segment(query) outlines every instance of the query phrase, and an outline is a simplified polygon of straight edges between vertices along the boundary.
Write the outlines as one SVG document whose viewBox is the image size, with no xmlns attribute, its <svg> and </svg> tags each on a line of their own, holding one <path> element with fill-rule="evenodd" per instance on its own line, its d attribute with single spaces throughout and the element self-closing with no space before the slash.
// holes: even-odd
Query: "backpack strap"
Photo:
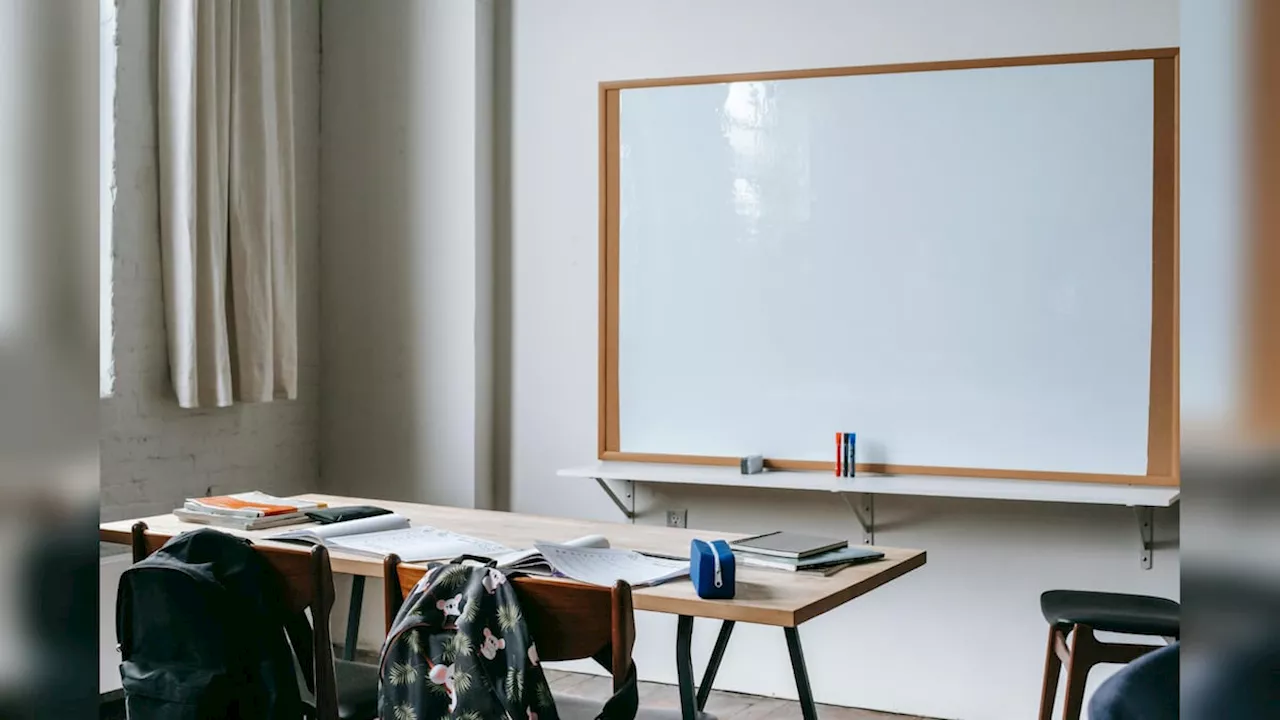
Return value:
<svg viewBox="0 0 1280 720">
<path fill-rule="evenodd" d="M 600 713 L 596 716 L 595 720 L 634 720 L 639 709 L 637 671 L 634 661 L 629 666 L 622 686 L 605 703 Z M 607 670 L 612 670 L 612 649 L 609 645 L 593 656 L 594 660 Z"/>
<path fill-rule="evenodd" d="M 454 558 L 447 563 L 450 564 L 461 564 L 467 561 L 475 562 L 485 567 L 496 568 L 497 564 L 496 560 L 486 557 L 467 554 L 463 554 Z"/>
<path fill-rule="evenodd" d="M 313 637 L 310 624 L 303 613 L 292 613 L 286 615 L 282 622 L 291 649 L 296 658 L 297 665 L 303 677 L 308 692 L 315 694 L 315 669 L 313 665 Z"/>
</svg>

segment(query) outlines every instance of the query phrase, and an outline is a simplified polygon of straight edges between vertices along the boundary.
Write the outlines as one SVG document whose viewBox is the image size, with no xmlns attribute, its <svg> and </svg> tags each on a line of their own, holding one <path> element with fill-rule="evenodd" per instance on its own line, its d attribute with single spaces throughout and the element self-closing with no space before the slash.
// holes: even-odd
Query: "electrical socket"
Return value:
<svg viewBox="0 0 1280 720">
<path fill-rule="evenodd" d="M 666 527 L 687 528 L 687 510 L 668 510 L 666 514 Z"/>
</svg>

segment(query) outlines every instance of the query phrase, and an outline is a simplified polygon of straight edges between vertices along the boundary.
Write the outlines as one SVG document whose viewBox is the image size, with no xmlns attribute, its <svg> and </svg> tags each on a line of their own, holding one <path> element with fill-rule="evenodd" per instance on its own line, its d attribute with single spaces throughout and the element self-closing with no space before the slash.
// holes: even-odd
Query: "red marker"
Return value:
<svg viewBox="0 0 1280 720">
<path fill-rule="evenodd" d="M 837 476 L 841 476 L 843 468 L 842 435 L 840 432 L 835 433 L 836 451 L 835 474 Z"/>
</svg>

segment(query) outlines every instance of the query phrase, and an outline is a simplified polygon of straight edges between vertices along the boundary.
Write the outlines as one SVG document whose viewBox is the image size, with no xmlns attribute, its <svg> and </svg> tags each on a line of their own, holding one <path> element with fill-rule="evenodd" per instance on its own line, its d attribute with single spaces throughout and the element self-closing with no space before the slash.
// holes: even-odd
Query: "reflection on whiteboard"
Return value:
<svg viewBox="0 0 1280 720">
<path fill-rule="evenodd" d="M 1151 341 L 1153 64 L 1143 60 L 626 89 L 620 95 L 619 388 L 621 451 L 830 460 L 835 431 L 858 432 L 861 462 L 1145 475 Z"/>
</svg>

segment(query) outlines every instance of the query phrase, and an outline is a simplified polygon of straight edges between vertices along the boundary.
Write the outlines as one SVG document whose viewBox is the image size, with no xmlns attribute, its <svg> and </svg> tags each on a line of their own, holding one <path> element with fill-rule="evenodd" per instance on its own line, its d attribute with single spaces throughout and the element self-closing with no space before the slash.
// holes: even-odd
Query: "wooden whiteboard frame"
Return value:
<svg viewBox="0 0 1280 720">
<path fill-rule="evenodd" d="M 1275 190 L 1280 184 L 1280 70 L 1280 4 L 1270 0 L 1255 0 L 1249 22 L 1251 29 L 1248 46 L 1252 56 L 1247 67 L 1252 75 L 1250 133 L 1253 167 L 1250 179 L 1249 222 L 1245 243 L 1249 259 L 1247 267 L 1247 356 L 1244 427 L 1251 441 L 1271 445 L 1280 437 L 1280 284 L 1273 279 L 1280 268 L 1280 244 L 1274 240 L 1280 236 L 1280 209 L 1274 201 Z"/>
<path fill-rule="evenodd" d="M 1137 60 L 1153 60 L 1153 108 L 1152 309 L 1147 467 L 1145 475 L 1135 475 L 906 465 L 891 463 L 856 463 L 857 472 L 1082 482 L 1120 483 L 1175 486 L 1180 484 L 1179 372 L 1178 103 L 1179 52 L 1176 47 L 1125 51 L 983 59 L 602 82 L 599 86 L 599 259 L 598 456 L 601 460 L 712 465 L 737 465 L 736 457 L 622 452 L 618 367 L 619 333 L 620 212 L 620 91 L 635 88 L 968 69 Z M 767 458 L 765 464 L 772 469 L 834 471 L 834 462 Z"/>
</svg>

